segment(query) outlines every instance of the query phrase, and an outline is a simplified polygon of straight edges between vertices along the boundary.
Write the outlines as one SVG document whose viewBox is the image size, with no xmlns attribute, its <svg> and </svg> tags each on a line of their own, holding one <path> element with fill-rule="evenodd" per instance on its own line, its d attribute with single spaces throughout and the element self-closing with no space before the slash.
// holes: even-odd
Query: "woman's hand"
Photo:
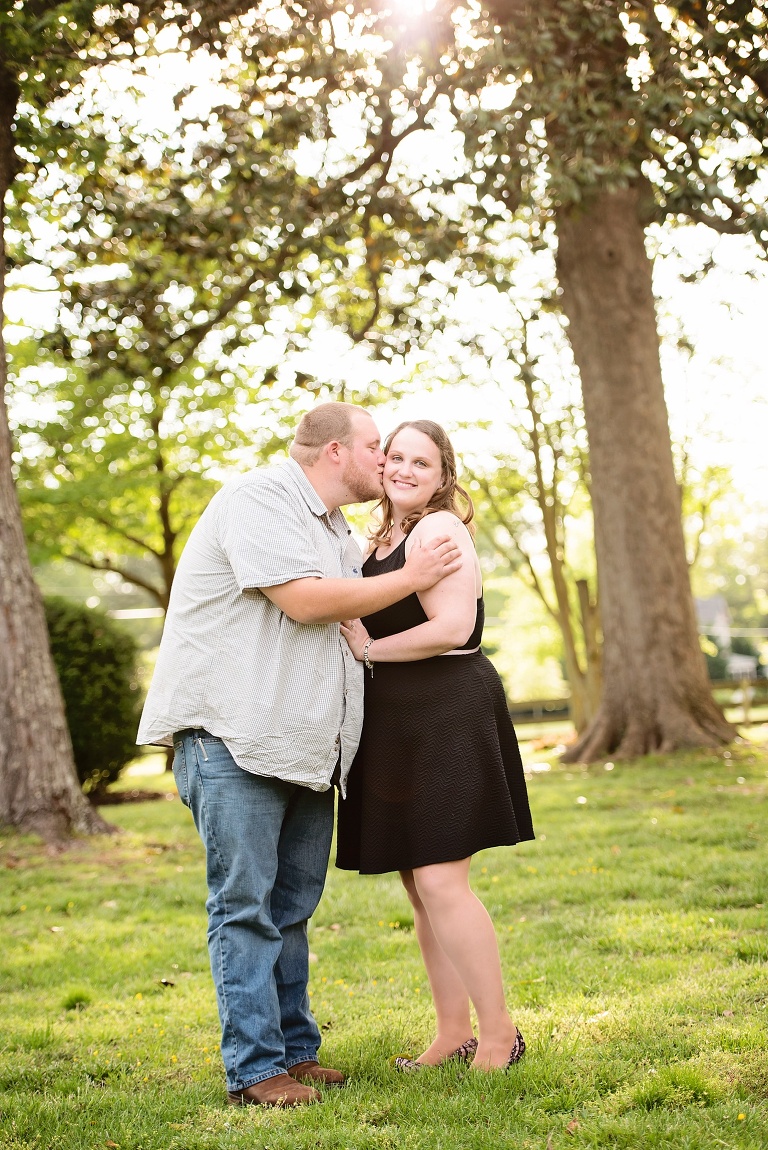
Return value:
<svg viewBox="0 0 768 1150">
<path fill-rule="evenodd" d="M 363 650 L 365 642 L 368 640 L 369 636 L 368 632 L 359 619 L 355 620 L 350 620 L 340 623 L 340 630 L 354 656 L 357 661 L 363 661 Z"/>
</svg>

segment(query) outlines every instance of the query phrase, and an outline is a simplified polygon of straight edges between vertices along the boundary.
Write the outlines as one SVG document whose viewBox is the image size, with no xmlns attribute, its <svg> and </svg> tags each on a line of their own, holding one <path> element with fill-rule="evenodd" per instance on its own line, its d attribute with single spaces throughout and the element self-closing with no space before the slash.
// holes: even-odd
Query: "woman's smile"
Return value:
<svg viewBox="0 0 768 1150">
<path fill-rule="evenodd" d="M 383 478 L 385 492 L 393 503 L 401 507 L 406 503 L 409 509 L 427 506 L 430 500 L 442 483 L 442 465 L 439 450 L 430 437 L 411 427 L 405 427 L 395 436 L 390 445 L 385 464 Z"/>
</svg>

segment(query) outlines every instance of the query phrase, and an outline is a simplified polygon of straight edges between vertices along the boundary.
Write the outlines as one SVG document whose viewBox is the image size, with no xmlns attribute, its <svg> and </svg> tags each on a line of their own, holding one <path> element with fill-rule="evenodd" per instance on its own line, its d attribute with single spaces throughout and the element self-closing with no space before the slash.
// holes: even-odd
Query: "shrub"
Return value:
<svg viewBox="0 0 768 1150">
<path fill-rule="evenodd" d="M 135 735 L 138 718 L 139 693 L 136 670 L 137 647 L 133 639 L 104 613 L 62 598 L 48 598 L 45 603 L 52 655 L 60 681 L 78 776 L 85 792 L 94 797 L 118 777 L 123 768 L 136 754 Z"/>
</svg>

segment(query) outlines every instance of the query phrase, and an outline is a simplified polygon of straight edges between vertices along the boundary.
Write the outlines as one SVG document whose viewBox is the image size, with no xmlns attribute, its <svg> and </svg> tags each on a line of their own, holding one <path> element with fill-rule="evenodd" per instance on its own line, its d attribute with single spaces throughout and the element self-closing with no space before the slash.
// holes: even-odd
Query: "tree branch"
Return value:
<svg viewBox="0 0 768 1150">
<path fill-rule="evenodd" d="M 537 573 L 534 567 L 530 556 L 513 536 L 512 539 L 512 545 L 527 566 L 530 578 L 530 586 L 535 590 L 548 613 L 559 626 L 561 622 L 559 611 L 552 607 L 547 597 Z"/>
<path fill-rule="evenodd" d="M 494 518 L 498 524 L 506 530 L 510 538 L 514 550 L 523 560 L 529 570 L 531 588 L 536 591 L 549 614 L 559 624 L 559 613 L 551 606 L 540 580 L 533 566 L 532 561 L 529 555 L 520 544 L 514 534 L 510 529 L 509 522 L 492 494 L 486 481 L 476 475 L 471 475 L 483 490 Z M 499 550 L 498 545 L 493 537 L 489 535 L 494 547 Z"/>
<path fill-rule="evenodd" d="M 248 295 L 252 286 L 264 273 L 263 266 L 258 266 L 229 297 L 213 316 L 200 324 L 191 326 L 168 342 L 165 347 L 165 352 L 182 342 L 192 339 L 183 352 L 181 360 L 173 364 L 174 373 L 185 365 L 199 347 L 204 338 L 228 316 Z M 276 251 L 275 265 L 272 273 L 273 279 L 278 277 L 288 256 L 288 248 L 295 242 L 295 237 L 291 236 Z"/>
<path fill-rule="evenodd" d="M 128 542 L 132 543 L 144 551 L 148 551 L 159 560 L 162 559 L 162 553 L 143 540 L 133 535 L 129 532 L 117 526 L 105 516 L 89 511 L 88 516 L 121 538 Z"/>
<path fill-rule="evenodd" d="M 373 308 L 368 318 L 358 330 L 350 328 L 349 335 L 351 340 L 355 343 L 361 342 L 375 325 L 381 310 L 381 266 L 377 271 L 370 266 L 370 255 L 366 257 L 366 270 L 373 298 Z"/>
<path fill-rule="evenodd" d="M 145 590 L 165 609 L 167 608 L 167 601 L 159 590 L 149 582 L 138 576 L 107 558 L 101 561 L 96 560 L 82 553 L 62 551 L 62 558 L 92 570 L 116 573 L 125 581 Z"/>
<path fill-rule="evenodd" d="M 689 207 L 680 213 L 692 220 L 706 225 L 721 234 L 747 234 L 749 230 L 746 225 L 735 220 L 728 220 L 706 213 L 700 208 Z"/>
</svg>

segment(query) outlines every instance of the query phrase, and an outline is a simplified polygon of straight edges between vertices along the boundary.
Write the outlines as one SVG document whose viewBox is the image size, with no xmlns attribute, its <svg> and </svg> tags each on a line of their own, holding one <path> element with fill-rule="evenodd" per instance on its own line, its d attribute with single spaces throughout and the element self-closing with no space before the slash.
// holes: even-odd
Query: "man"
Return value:
<svg viewBox="0 0 768 1150">
<path fill-rule="evenodd" d="M 206 848 L 210 955 L 220 1018 L 230 1104 L 296 1105 L 321 1098 L 311 1084 L 339 1085 L 344 1075 L 317 1063 L 320 1034 L 309 1008 L 307 923 L 322 894 L 333 828 L 333 781 L 344 791 L 362 725 L 362 669 L 339 634 L 339 621 L 368 614 L 432 585 L 459 566 L 458 550 L 448 536 L 413 551 L 402 571 L 362 580 L 362 556 L 339 507 L 380 497 L 384 458 L 376 425 L 364 409 L 333 402 L 316 408 L 301 419 L 288 461 L 274 468 L 253 471 L 224 486 L 213 498 L 189 537 L 176 574 L 157 664 L 137 737 L 140 744 L 175 745 L 174 773 L 182 801 L 189 807 Z"/>
</svg>

